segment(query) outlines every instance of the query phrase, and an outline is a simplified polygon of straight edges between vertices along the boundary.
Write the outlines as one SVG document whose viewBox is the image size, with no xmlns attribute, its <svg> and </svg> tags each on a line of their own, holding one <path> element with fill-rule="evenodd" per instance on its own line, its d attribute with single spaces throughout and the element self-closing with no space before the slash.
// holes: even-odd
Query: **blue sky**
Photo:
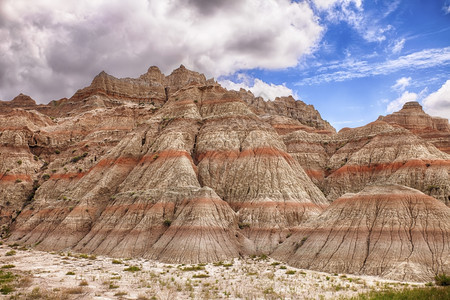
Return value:
<svg viewBox="0 0 450 300">
<path fill-rule="evenodd" d="M 270 70 L 256 69 L 239 72 L 251 78 L 258 78 L 265 82 L 286 86 L 299 98 L 309 104 L 313 104 L 325 118 L 336 128 L 361 126 L 377 119 L 378 115 L 385 115 L 401 108 L 402 104 L 408 100 L 422 101 L 442 87 L 450 77 L 450 24 L 449 1 L 422 1 L 418 0 L 398 1 L 379 1 L 364 1 L 359 8 L 351 2 L 348 8 L 349 12 L 337 5 L 330 10 L 316 10 L 325 32 L 314 52 L 301 58 L 297 66 L 274 71 Z M 450 119 L 450 95 L 440 102 L 446 109 L 427 107 L 429 113 Z M 237 82 L 241 81 L 235 75 L 225 78 Z M 347 15 L 356 13 L 357 24 Z M 252 83 L 246 85 L 251 87 Z"/>
<path fill-rule="evenodd" d="M 278 0 L 137 0 L 126 2 L 119 0 L 73 0 L 61 1 L 39 0 L 2 0 L 0 4 L 0 100 L 10 100 L 21 92 L 29 95 L 39 103 L 47 103 L 52 100 L 73 95 L 77 89 L 89 85 L 94 76 L 103 70 L 117 77 L 137 77 L 145 72 L 149 66 L 156 65 L 167 75 L 181 64 L 215 78 L 225 87 L 234 89 L 245 88 L 269 101 L 275 97 L 291 94 L 318 109 L 322 116 L 337 128 L 361 126 L 399 109 L 404 102 L 415 100 L 422 103 L 425 111 L 433 115 L 450 118 L 450 0 L 310 0 L 300 1 Z"/>
</svg>

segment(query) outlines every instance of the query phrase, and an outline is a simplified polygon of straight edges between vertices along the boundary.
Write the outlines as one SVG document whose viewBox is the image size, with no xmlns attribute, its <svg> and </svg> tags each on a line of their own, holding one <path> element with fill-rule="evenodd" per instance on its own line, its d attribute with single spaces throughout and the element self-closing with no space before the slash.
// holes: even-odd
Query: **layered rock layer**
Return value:
<svg viewBox="0 0 450 300">
<path fill-rule="evenodd" d="M 424 112 L 421 105 L 417 102 L 406 102 L 401 110 L 392 114 L 385 116 L 380 116 L 379 119 L 386 122 L 399 125 L 411 131 L 411 132 L 432 143 L 439 149 L 444 152 L 450 154 L 450 125 L 448 119 L 430 116 Z"/>
<path fill-rule="evenodd" d="M 336 273 L 369 274 L 400 280 L 426 281 L 438 274 L 450 272 L 450 208 L 433 198 L 413 189 L 398 185 L 369 186 L 357 194 L 346 194 L 336 200 L 315 220 L 295 233 L 274 252 L 274 257 L 297 267 Z"/>
<path fill-rule="evenodd" d="M 29 97 L 21 95 L 11 102 L 0 104 L 0 221 L 3 236 L 14 242 L 31 245 L 43 250 L 68 250 L 124 257 L 139 256 L 168 262 L 191 263 L 223 260 L 244 255 L 276 253 L 280 257 L 297 252 L 286 239 L 296 231 L 323 234 L 323 229 L 310 229 L 314 221 L 331 202 L 349 192 L 359 192 L 371 184 L 391 186 L 386 193 L 404 193 L 422 203 L 434 203 L 430 197 L 403 189 L 391 188 L 393 182 L 418 189 L 450 205 L 450 156 L 417 135 L 413 129 L 380 120 L 359 128 L 335 131 L 313 107 L 289 97 L 278 98 L 271 102 L 266 102 L 247 91 L 227 91 L 214 81 L 181 66 L 167 77 L 154 66 L 138 78 L 119 79 L 102 72 L 92 82 L 90 86 L 78 91 L 70 98 L 51 102 L 47 105 L 38 105 Z M 349 217 L 365 218 L 374 204 L 362 192 L 364 200 L 357 208 L 341 208 L 351 213 Z M 431 260 L 417 261 L 414 257 L 414 264 L 430 266 L 428 273 L 446 269 L 445 265 Z M 434 211 L 435 204 L 417 204 L 418 213 Z M 394 266 L 408 262 L 396 247 L 401 244 L 392 244 L 398 253 Z M 368 267 L 360 273 L 378 273 L 387 276 L 392 273 L 374 271 L 374 267 Z M 427 232 L 433 240 L 441 237 L 441 232 Z M 401 214 L 399 224 L 406 224 L 406 215 Z M 327 266 L 318 264 L 311 267 L 326 270 Z"/>
</svg>

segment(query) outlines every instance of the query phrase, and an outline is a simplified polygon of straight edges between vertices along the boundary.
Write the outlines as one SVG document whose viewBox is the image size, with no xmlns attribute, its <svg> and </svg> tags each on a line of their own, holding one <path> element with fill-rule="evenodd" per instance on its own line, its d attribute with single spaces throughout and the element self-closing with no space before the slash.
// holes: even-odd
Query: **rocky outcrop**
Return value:
<svg viewBox="0 0 450 300">
<path fill-rule="evenodd" d="M 429 281 L 437 274 L 450 273 L 450 209 L 435 199 L 416 190 L 398 185 L 369 186 L 357 194 L 346 194 L 336 200 L 315 220 L 295 233 L 274 252 L 274 257 L 297 267 L 336 273 L 369 274 L 397 280 Z"/>
<path fill-rule="evenodd" d="M 253 111 L 260 116 L 264 116 L 268 115 L 273 116 L 283 116 L 291 119 L 296 120 L 302 124 L 316 129 L 318 133 L 328 134 L 332 134 L 336 132 L 334 128 L 326 121 L 322 119 L 320 114 L 312 105 L 308 105 L 300 100 L 295 100 L 292 96 L 286 97 L 278 97 L 273 101 L 266 101 L 260 97 L 256 97 L 249 91 L 242 89 L 238 93 L 241 98 L 252 107 Z M 286 126 L 286 129 L 295 129 L 295 127 Z M 284 126 L 277 126 L 281 129 Z"/>
<path fill-rule="evenodd" d="M 422 106 L 417 102 L 414 101 L 405 103 L 401 110 L 390 115 L 384 116 L 380 116 L 379 119 L 389 123 L 399 125 L 411 131 L 411 132 L 432 143 L 440 150 L 450 154 L 450 125 L 448 119 L 437 117 L 431 117 L 423 111 Z"/>
</svg>

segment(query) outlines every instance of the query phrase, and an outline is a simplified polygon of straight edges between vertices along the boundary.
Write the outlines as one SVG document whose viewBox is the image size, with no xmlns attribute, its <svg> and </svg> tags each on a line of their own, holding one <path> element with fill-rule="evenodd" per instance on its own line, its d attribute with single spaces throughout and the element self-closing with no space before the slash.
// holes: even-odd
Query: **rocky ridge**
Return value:
<svg viewBox="0 0 450 300">
<path fill-rule="evenodd" d="M 450 195 L 450 156 L 403 126 L 380 120 L 359 128 L 335 131 L 313 107 L 290 97 L 278 98 L 272 102 L 266 102 L 247 91 L 228 91 L 211 79 L 182 66 L 167 77 L 154 66 L 138 78 L 118 79 L 103 72 L 96 76 L 89 87 L 79 90 L 71 98 L 38 105 L 23 94 L 14 101 L 1 103 L 0 110 L 0 213 L 3 235 L 11 241 L 34 246 L 41 250 L 67 250 L 119 256 L 146 257 L 168 262 L 191 263 L 217 261 L 245 255 L 277 253 L 280 257 L 295 252 L 286 245 L 303 238 L 295 233 L 327 213 L 329 204 L 348 192 L 357 193 L 369 185 L 389 186 L 399 184 L 419 190 L 438 199 L 444 212 L 449 209 Z M 445 265 L 431 270 L 435 273 L 449 268 Z M 421 267 L 429 267 L 429 261 L 420 261 Z M 426 234 L 436 234 L 424 228 Z"/>
<path fill-rule="evenodd" d="M 384 116 L 380 116 L 379 119 L 386 122 L 399 125 L 411 131 L 411 132 L 432 143 L 440 150 L 449 154 L 450 154 L 450 127 L 448 119 L 430 116 L 424 112 L 420 104 L 414 101 L 405 103 L 401 110 L 390 115 Z"/>
</svg>

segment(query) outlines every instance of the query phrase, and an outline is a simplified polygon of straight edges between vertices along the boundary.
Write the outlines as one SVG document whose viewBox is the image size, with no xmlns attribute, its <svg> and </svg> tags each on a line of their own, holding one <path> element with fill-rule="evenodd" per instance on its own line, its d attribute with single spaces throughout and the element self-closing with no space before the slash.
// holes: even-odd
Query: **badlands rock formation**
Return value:
<svg viewBox="0 0 450 300">
<path fill-rule="evenodd" d="M 31 245 L 42 250 L 67 250 L 123 257 L 146 257 L 168 262 L 190 263 L 218 261 L 245 255 L 277 253 L 279 257 L 296 253 L 285 240 L 294 233 L 309 227 L 334 200 L 349 192 L 357 193 L 369 185 L 390 186 L 398 184 L 414 188 L 434 197 L 443 213 L 448 213 L 450 196 L 450 155 L 438 149 L 410 128 L 380 120 L 359 128 L 335 131 L 312 106 L 287 96 L 266 102 L 247 91 L 227 91 L 212 79 L 181 66 L 166 77 L 154 66 L 138 78 L 119 79 L 102 72 L 94 78 L 90 86 L 79 90 L 71 97 L 39 105 L 26 95 L 20 95 L 12 101 L 0 103 L 0 222 L 3 236 L 12 242 Z M 420 268 L 430 268 L 426 276 L 442 270 L 422 259 Z M 400 255 L 397 262 L 386 258 L 381 264 L 400 264 Z M 424 229 L 426 235 L 441 237 L 435 231 Z M 403 238 L 395 246 L 408 247 Z M 369 269 L 363 269 L 360 273 L 374 273 Z"/>
<path fill-rule="evenodd" d="M 348 193 L 337 199 L 316 219 L 298 231 L 276 250 L 273 256 L 297 267 L 337 273 L 370 274 L 388 278 L 404 280 L 427 280 L 438 273 L 450 273 L 450 210 L 441 202 L 416 190 L 398 185 L 385 185 L 383 186 L 369 186 L 359 193 L 355 194 Z"/>
<path fill-rule="evenodd" d="M 379 119 L 392 124 L 397 124 L 407 129 L 426 140 L 431 142 L 440 150 L 450 154 L 450 127 L 448 119 L 437 117 L 432 117 L 426 114 L 418 102 L 407 102 L 400 111 L 384 117 L 380 115 Z"/>
</svg>

